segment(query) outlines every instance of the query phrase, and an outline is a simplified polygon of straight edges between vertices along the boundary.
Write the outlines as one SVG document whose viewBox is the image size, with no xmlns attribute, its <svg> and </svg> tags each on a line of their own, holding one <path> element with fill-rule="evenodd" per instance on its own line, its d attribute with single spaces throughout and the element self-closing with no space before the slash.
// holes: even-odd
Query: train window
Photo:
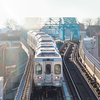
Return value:
<svg viewBox="0 0 100 100">
<path fill-rule="evenodd" d="M 51 65 L 50 64 L 46 64 L 46 74 L 51 74 Z"/>
<path fill-rule="evenodd" d="M 54 46 L 41 46 L 36 49 L 43 48 L 54 48 Z"/>
<path fill-rule="evenodd" d="M 42 74 L 42 65 L 38 64 L 36 66 L 36 74 Z"/>
<path fill-rule="evenodd" d="M 50 50 L 46 49 L 48 50 L 40 50 L 43 51 L 56 51 L 54 50 Z"/>
<path fill-rule="evenodd" d="M 51 40 L 42 40 L 39 42 L 54 42 Z"/>
<path fill-rule="evenodd" d="M 55 67 L 55 74 L 60 74 L 61 72 L 61 65 L 60 64 L 56 64 Z"/>
<path fill-rule="evenodd" d="M 42 52 L 44 53 L 39 53 L 38 56 L 59 56 L 56 52 L 52 53 L 47 52 L 49 53 Z"/>
</svg>

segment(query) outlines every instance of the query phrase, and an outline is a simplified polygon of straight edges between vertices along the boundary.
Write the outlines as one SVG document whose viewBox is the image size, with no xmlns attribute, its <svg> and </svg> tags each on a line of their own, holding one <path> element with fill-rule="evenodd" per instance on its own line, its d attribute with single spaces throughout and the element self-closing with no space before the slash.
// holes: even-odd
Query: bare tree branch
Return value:
<svg viewBox="0 0 100 100">
<path fill-rule="evenodd" d="M 85 18 L 87 19 L 83 19 L 83 22 L 85 25 L 87 27 L 93 24 L 93 19 L 89 18 Z"/>
<path fill-rule="evenodd" d="M 100 25 L 100 18 L 99 16 L 96 20 L 95 25 Z"/>
<path fill-rule="evenodd" d="M 6 27 L 12 28 L 13 29 L 17 24 L 17 22 L 13 19 L 7 19 L 5 23 L 4 23 Z"/>
</svg>

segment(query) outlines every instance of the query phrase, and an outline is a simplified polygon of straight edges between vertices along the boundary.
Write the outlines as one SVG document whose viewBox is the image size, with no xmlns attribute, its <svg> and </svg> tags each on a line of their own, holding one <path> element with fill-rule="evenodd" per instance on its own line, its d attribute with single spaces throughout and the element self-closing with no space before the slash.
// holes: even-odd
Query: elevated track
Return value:
<svg viewBox="0 0 100 100">
<path fill-rule="evenodd" d="M 60 50 L 61 54 L 63 58 L 64 64 L 64 73 L 66 77 L 66 79 L 68 82 L 72 95 L 74 100 L 98 100 L 97 96 L 95 94 L 91 88 L 88 84 L 83 76 L 76 65 L 75 66 L 74 60 L 74 56 L 76 48 L 77 50 L 77 45 L 72 43 L 65 43 L 63 46 L 62 50 Z"/>
</svg>

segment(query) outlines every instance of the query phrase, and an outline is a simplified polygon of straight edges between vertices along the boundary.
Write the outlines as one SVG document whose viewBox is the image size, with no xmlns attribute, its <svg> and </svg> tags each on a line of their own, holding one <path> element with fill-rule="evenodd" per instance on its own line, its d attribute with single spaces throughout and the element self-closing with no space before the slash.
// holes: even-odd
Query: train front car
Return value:
<svg viewBox="0 0 100 100">
<path fill-rule="evenodd" d="M 44 34 L 44 32 L 34 32 L 29 31 L 27 35 L 27 42 L 30 46 L 35 52 L 34 65 L 34 83 L 36 88 L 39 89 L 44 88 L 42 89 L 50 87 L 51 89 L 55 89 L 55 88 L 57 89 L 62 86 L 63 76 L 62 60 L 62 59 L 56 46 L 56 44 L 54 40 L 52 40 L 52 38 L 48 35 Z"/>
<path fill-rule="evenodd" d="M 62 64 L 62 59 L 58 52 L 54 51 L 50 50 L 52 51 L 47 50 L 49 51 L 45 51 L 41 50 L 43 51 L 38 51 L 36 55 L 35 56 L 34 63 L 35 61 L 34 68 L 34 81 L 36 88 L 47 87 L 55 87 L 53 88 L 61 87 L 62 85 L 63 77 L 63 73 L 62 69 L 63 71 Z"/>
</svg>

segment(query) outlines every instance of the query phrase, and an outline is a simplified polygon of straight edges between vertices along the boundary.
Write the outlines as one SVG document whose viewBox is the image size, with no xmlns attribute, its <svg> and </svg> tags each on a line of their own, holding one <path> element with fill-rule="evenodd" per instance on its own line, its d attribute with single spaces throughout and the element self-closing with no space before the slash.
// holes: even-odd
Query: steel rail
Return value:
<svg viewBox="0 0 100 100">
<path fill-rule="evenodd" d="M 71 75 L 70 74 L 70 73 L 65 62 L 67 62 L 65 60 L 65 56 L 67 52 L 68 52 L 70 47 L 69 47 L 65 54 L 63 58 L 64 65 L 66 66 L 66 69 L 68 73 L 70 78 L 75 90 L 77 95 L 79 99 L 80 100 L 82 100 L 79 94 L 74 82 Z"/>
</svg>

